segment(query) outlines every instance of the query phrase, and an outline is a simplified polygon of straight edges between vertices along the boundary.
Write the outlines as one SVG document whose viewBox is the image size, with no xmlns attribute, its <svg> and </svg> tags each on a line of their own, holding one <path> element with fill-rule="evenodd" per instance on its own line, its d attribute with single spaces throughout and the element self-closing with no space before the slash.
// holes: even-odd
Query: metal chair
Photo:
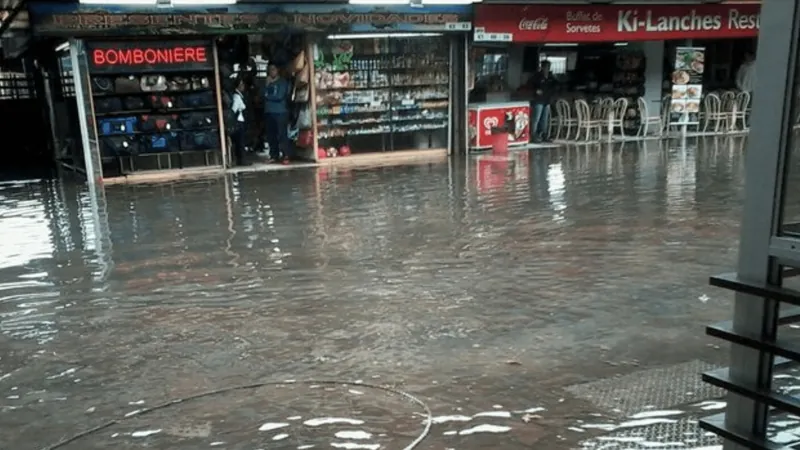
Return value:
<svg viewBox="0 0 800 450">
<path fill-rule="evenodd" d="M 732 120 L 734 129 L 738 128 L 737 125 L 741 120 L 742 130 L 745 131 L 749 131 L 749 125 L 748 120 L 749 116 L 751 97 L 749 92 L 742 91 L 736 94 L 736 96 Z"/>
<path fill-rule="evenodd" d="M 670 121 L 671 104 L 672 96 L 669 94 L 667 94 L 662 97 L 661 104 L 661 110 L 662 130 L 662 135 L 669 131 Z"/>
<path fill-rule="evenodd" d="M 612 111 L 613 115 L 611 119 L 610 128 L 612 129 L 619 128 L 620 132 L 620 136 L 625 139 L 624 124 L 625 117 L 627 113 L 629 103 L 627 98 L 617 98 L 613 103 Z"/>
<path fill-rule="evenodd" d="M 557 140 L 561 139 L 561 133 L 563 129 L 567 129 L 563 139 L 569 140 L 572 134 L 571 132 L 572 128 L 578 125 L 578 119 L 571 116 L 571 109 L 569 103 L 563 99 L 559 99 L 556 103 L 556 113 L 558 118 L 556 135 L 555 139 Z"/>
<path fill-rule="evenodd" d="M 734 130 L 736 122 L 735 118 L 736 114 L 736 109 L 737 103 L 736 92 L 732 91 L 725 91 L 720 95 L 720 99 L 722 103 L 721 108 L 721 112 L 726 114 L 729 116 L 726 122 L 726 126 L 727 130 Z"/>
<path fill-rule="evenodd" d="M 592 133 L 594 130 L 597 134 L 597 139 L 600 140 L 602 135 L 602 131 L 605 121 L 593 118 L 591 109 L 585 100 L 580 99 L 575 101 L 575 106 L 577 118 L 577 133 L 575 137 L 576 142 L 580 140 L 581 133 L 585 131 L 585 137 L 584 142 L 590 142 L 592 137 Z"/>
<path fill-rule="evenodd" d="M 651 124 L 657 126 L 658 134 L 656 135 L 660 138 L 663 134 L 662 114 L 650 117 L 646 100 L 642 97 L 638 97 L 637 104 L 639 110 L 640 124 L 637 136 L 644 137 L 648 136 L 648 131 Z"/>
<path fill-rule="evenodd" d="M 710 93 L 705 96 L 703 103 L 703 132 L 707 131 L 709 126 L 713 121 L 714 125 L 714 132 L 718 133 L 720 132 L 720 128 L 723 124 L 727 128 L 729 125 L 730 113 L 723 110 L 722 107 L 722 102 L 719 96 L 713 93 Z"/>
</svg>

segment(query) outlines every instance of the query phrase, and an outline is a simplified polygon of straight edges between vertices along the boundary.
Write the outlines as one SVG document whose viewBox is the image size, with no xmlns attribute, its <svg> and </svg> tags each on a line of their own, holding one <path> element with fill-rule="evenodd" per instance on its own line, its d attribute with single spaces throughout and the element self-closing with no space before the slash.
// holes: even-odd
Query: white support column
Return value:
<svg viewBox="0 0 800 450">
<path fill-rule="evenodd" d="M 650 116 L 654 116 L 660 113 L 661 109 L 662 87 L 664 74 L 663 70 L 665 46 L 665 41 L 647 41 L 641 43 L 641 48 L 646 59 L 645 86 L 645 92 L 644 97 L 648 107 Z"/>
</svg>

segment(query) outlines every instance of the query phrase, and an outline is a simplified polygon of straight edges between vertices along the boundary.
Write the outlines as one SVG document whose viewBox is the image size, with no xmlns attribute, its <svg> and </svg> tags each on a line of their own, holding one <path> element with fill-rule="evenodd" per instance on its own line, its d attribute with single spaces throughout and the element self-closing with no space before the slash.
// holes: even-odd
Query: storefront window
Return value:
<svg viewBox="0 0 800 450">
<path fill-rule="evenodd" d="M 378 37 L 351 35 L 332 35 L 314 45 L 316 123 L 319 152 L 324 158 L 358 153 L 447 147 L 449 92 L 449 42 L 445 37 L 419 34 Z"/>
</svg>

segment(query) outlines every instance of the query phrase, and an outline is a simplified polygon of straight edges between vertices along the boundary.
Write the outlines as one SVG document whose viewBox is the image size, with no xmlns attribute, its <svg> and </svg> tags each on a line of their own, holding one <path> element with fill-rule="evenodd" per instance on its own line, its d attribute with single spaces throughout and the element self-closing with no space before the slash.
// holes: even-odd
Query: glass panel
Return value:
<svg viewBox="0 0 800 450">
<path fill-rule="evenodd" d="M 786 159 L 786 171 L 783 200 L 783 210 L 781 218 L 781 233 L 787 235 L 800 238 L 800 160 L 797 156 L 797 149 L 800 144 L 798 138 L 800 134 L 800 68 L 796 67 L 793 87 L 787 96 L 791 95 L 791 102 L 790 115 L 792 127 L 788 145 L 788 153 Z M 738 75 L 737 80 L 748 80 L 746 73 Z M 800 63 L 800 56 L 796 60 L 796 64 Z"/>
<path fill-rule="evenodd" d="M 87 178 L 92 181 L 102 178 L 103 174 L 95 122 L 94 120 L 86 54 L 84 42 L 80 40 L 72 40 L 70 46 L 71 62 L 73 78 L 73 86 L 77 102 L 77 109 L 81 134 L 83 151 L 82 155 L 83 159 L 82 164 L 86 171 Z"/>
<path fill-rule="evenodd" d="M 351 35 L 334 35 L 319 41 L 314 48 L 317 126 L 319 143 L 324 157 L 332 157 L 343 154 L 447 147 L 449 92 L 449 41 L 446 37 L 417 34 L 374 37 Z"/>
</svg>

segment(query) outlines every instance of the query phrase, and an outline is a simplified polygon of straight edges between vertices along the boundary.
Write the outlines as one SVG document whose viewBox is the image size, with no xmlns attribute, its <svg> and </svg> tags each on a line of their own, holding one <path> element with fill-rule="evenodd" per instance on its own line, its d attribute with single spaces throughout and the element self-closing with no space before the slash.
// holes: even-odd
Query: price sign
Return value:
<svg viewBox="0 0 800 450">
<path fill-rule="evenodd" d="M 472 22 L 452 22 L 445 24 L 445 30 L 450 31 L 468 31 L 472 29 Z"/>
<path fill-rule="evenodd" d="M 484 29 L 480 28 L 475 28 L 474 41 L 491 42 L 513 42 L 513 34 L 509 33 L 487 33 Z"/>
</svg>

